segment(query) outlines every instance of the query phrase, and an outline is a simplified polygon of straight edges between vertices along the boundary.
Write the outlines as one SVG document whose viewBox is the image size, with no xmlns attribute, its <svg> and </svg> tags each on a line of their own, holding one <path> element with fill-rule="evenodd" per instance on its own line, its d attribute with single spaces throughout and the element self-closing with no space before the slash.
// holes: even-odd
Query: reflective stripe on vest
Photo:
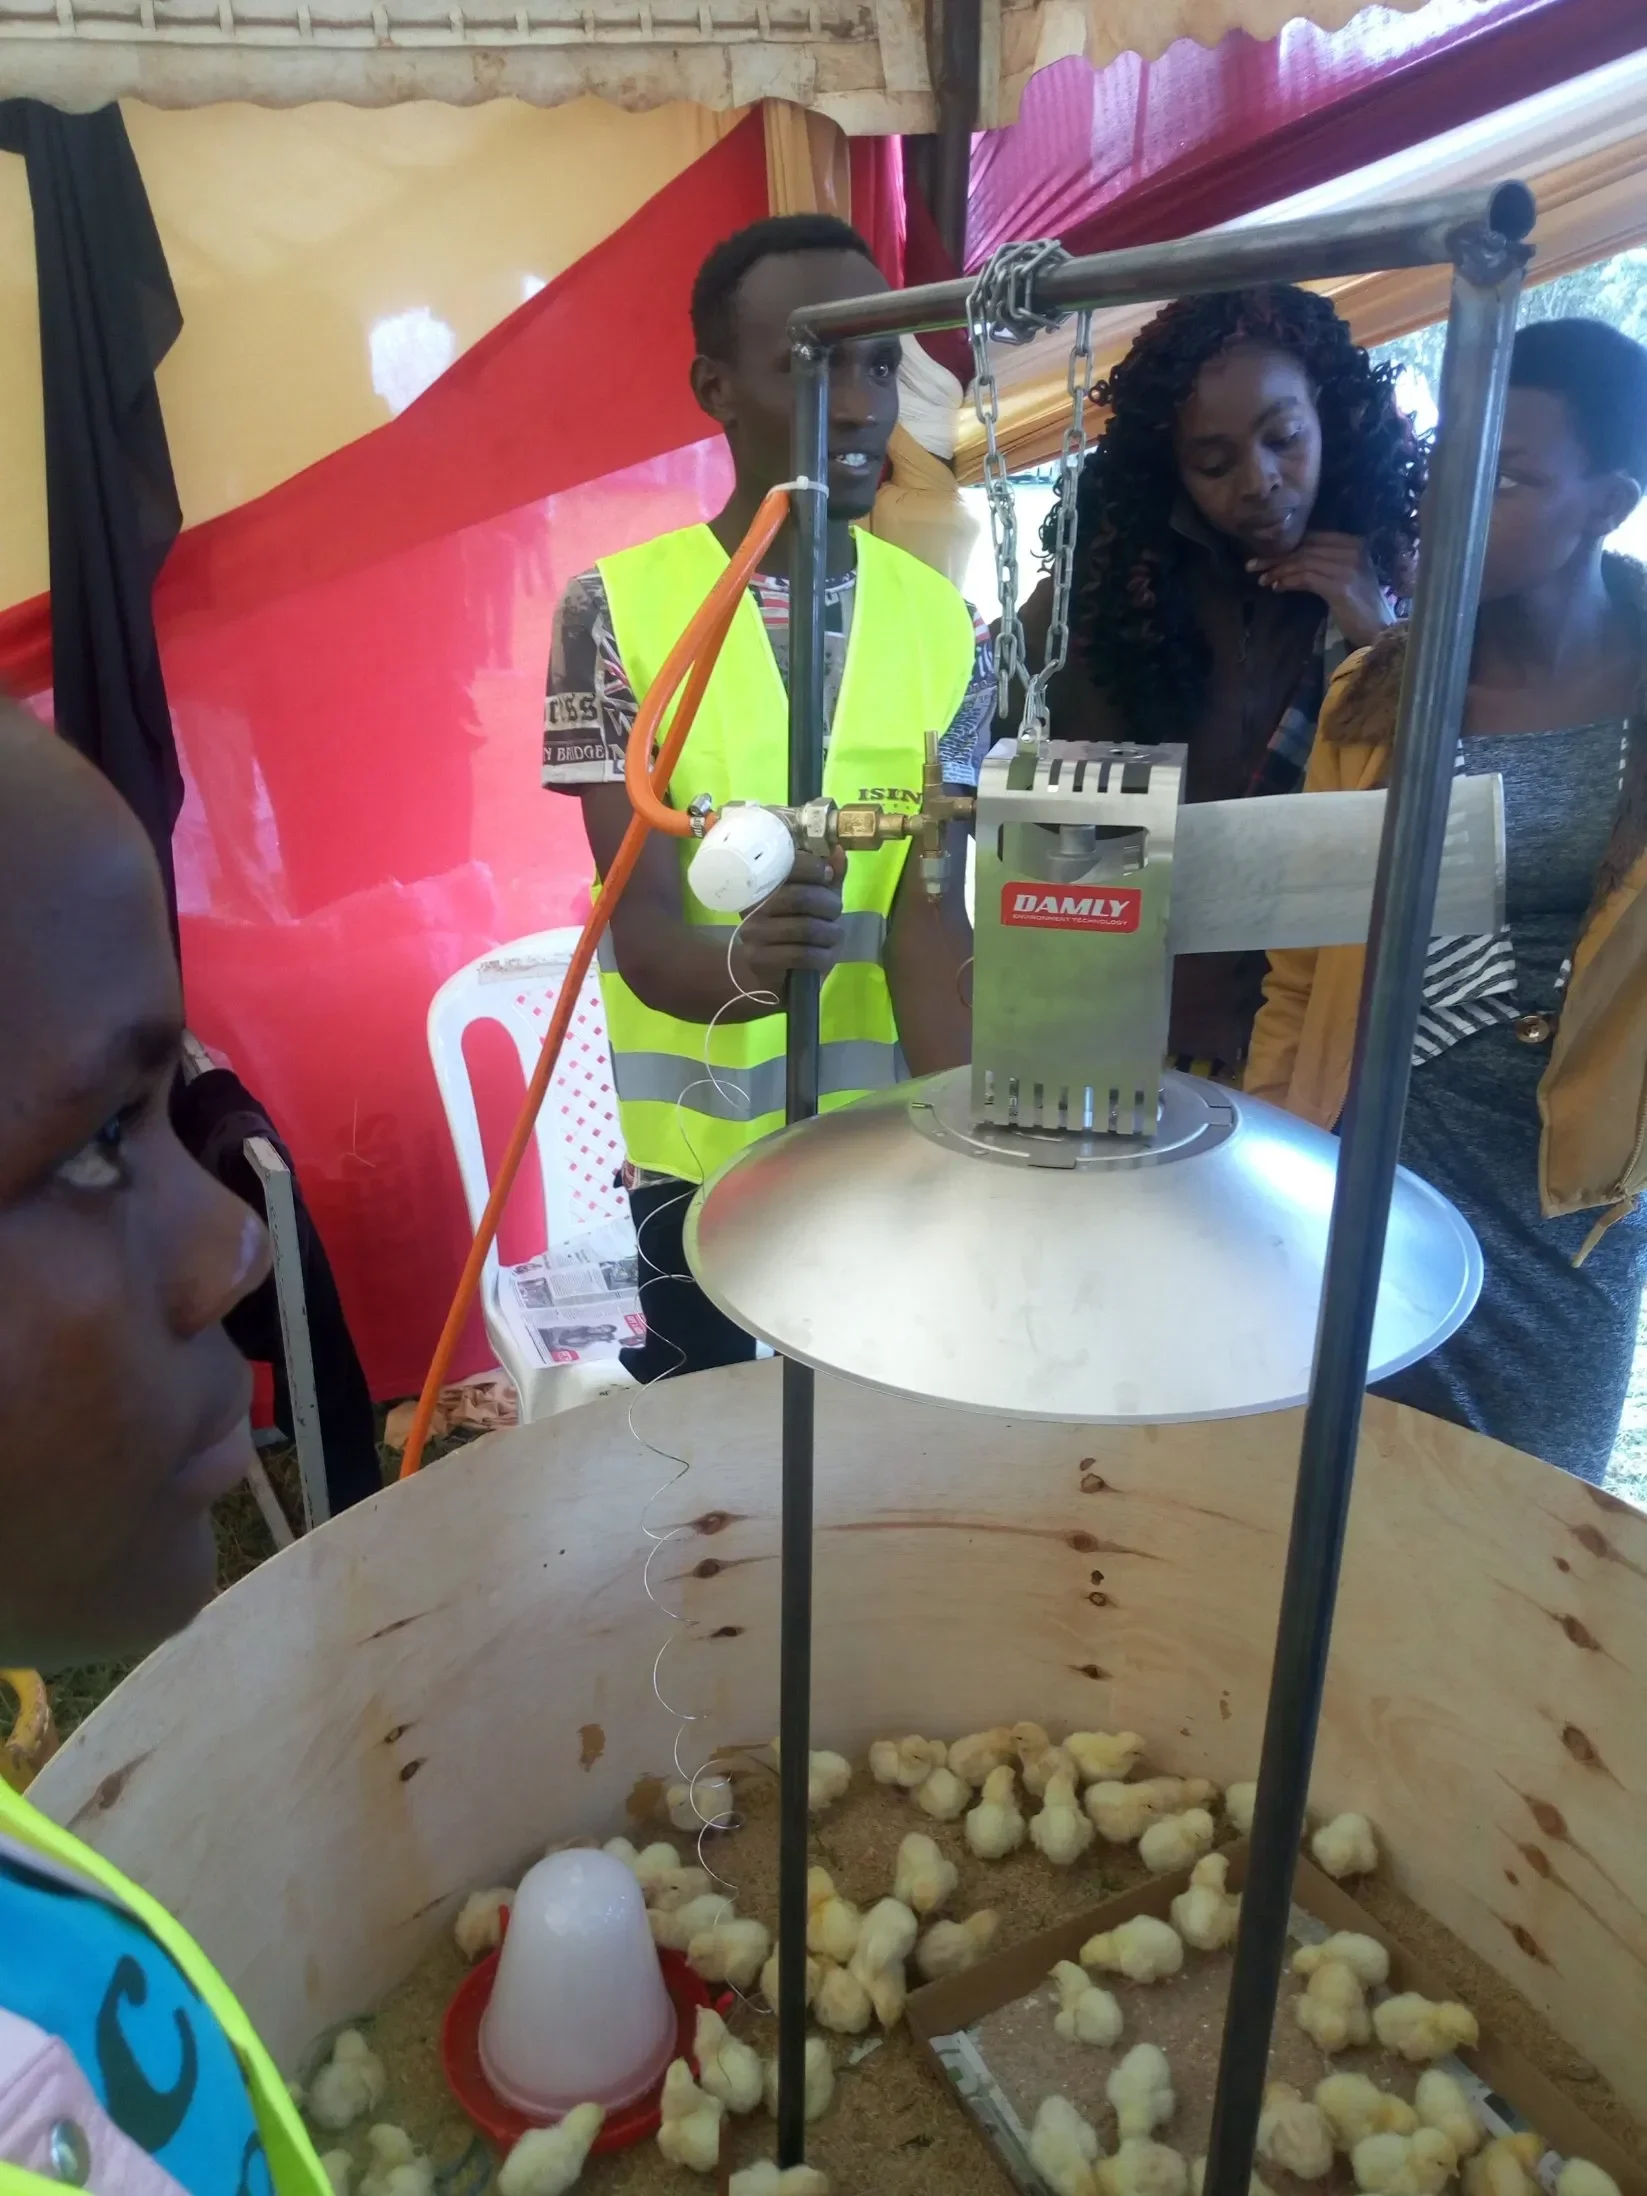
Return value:
<svg viewBox="0 0 1647 2196">
<path fill-rule="evenodd" d="M 839 802 L 874 800 L 912 808 L 918 800 L 928 731 L 946 731 L 966 692 L 976 651 L 971 616 L 951 583 L 899 549 L 858 532 L 857 580 L 847 652 L 825 766 L 824 791 Z M 785 1023 L 781 1013 L 706 1028 L 643 1005 L 603 950 L 600 966 L 624 1143 L 631 1163 L 645 1170 L 701 1181 L 783 1120 Z M 756 599 L 745 595 L 672 780 L 671 798 L 678 807 L 704 793 L 718 809 L 730 800 L 787 801 L 787 697 Z M 903 1073 L 896 1025 L 882 964 L 887 924 L 908 851 L 907 842 L 849 858 L 843 886 L 847 957 L 827 976 L 820 995 L 821 1105 L 833 1109 Z M 618 650 L 637 696 L 643 697 L 669 649 L 727 564 L 707 526 L 662 537 L 600 563 Z M 731 928 L 738 920 L 703 909 L 684 882 L 695 841 L 678 840 L 686 919 L 703 928 Z"/>
<path fill-rule="evenodd" d="M 675 1053 L 625 1053 L 614 1055 L 614 1079 L 619 1101 L 682 1105 L 720 1122 L 746 1123 L 784 1112 L 787 1063 L 782 1056 L 737 1069 L 714 1068 Z M 905 1078 L 906 1072 L 899 1047 L 865 1040 L 837 1040 L 820 1045 L 820 1095 L 842 1100 Z"/>
</svg>

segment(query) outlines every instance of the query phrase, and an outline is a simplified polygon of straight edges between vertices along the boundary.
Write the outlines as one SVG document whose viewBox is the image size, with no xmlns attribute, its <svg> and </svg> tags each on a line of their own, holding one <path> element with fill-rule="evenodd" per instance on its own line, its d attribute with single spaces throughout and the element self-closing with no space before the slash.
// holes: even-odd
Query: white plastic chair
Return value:
<svg viewBox="0 0 1647 2196">
<path fill-rule="evenodd" d="M 591 1280 L 574 1303 L 553 1304 L 543 1258 L 504 1269 L 493 1246 L 487 1258 L 480 1290 L 490 1344 L 518 1391 L 522 1420 L 538 1420 L 632 1383 L 616 1356 L 623 1343 L 640 1340 L 632 1264 L 626 1287 L 612 1271 L 613 1263 L 635 1259 L 635 1241 L 626 1194 L 615 1179 L 624 1160 L 599 983 L 592 972 L 581 992 L 535 1131 L 545 1202 L 546 1260 L 584 1257 Z M 491 1190 L 463 1037 L 474 1022 L 495 1021 L 512 1037 L 524 1079 L 531 1077 L 579 932 L 565 927 L 522 937 L 477 959 L 445 981 L 430 1005 L 427 1027 L 431 1059 L 450 1128 L 472 1227 L 478 1223 Z"/>
</svg>

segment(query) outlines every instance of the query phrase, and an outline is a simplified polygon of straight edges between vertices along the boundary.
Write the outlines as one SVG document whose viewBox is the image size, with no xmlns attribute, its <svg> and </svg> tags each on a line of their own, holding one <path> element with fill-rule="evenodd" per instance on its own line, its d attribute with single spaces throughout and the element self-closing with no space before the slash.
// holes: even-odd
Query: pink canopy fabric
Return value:
<svg viewBox="0 0 1647 2196">
<path fill-rule="evenodd" d="M 1030 80 L 1016 124 L 978 136 L 973 154 L 967 264 L 976 268 L 1007 239 L 1056 236 L 1073 252 L 1094 252 L 1194 233 L 1311 187 L 1604 64 L 1647 44 L 1647 11 L 1615 0 L 1431 0 L 1416 14 L 1368 8 L 1335 34 L 1295 20 L 1272 42 L 1233 32 L 1212 49 L 1182 40 L 1153 64 L 1129 55 L 1096 72 L 1080 57 L 1062 61 Z"/>
</svg>

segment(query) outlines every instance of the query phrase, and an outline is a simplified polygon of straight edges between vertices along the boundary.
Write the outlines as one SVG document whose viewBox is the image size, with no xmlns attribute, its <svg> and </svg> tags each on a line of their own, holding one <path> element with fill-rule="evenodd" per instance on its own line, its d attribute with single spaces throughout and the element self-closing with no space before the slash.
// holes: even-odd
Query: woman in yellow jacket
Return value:
<svg viewBox="0 0 1647 2196">
<path fill-rule="evenodd" d="M 1481 1239 L 1486 1278 L 1478 1309 L 1450 1343 L 1379 1391 L 1499 1438 L 1597 1483 L 1605 1476 L 1629 1382 L 1647 1257 L 1647 1217 L 1637 1206 L 1647 1175 L 1647 573 L 1602 548 L 1647 485 L 1647 351 L 1600 322 L 1550 320 L 1517 336 L 1458 769 L 1503 775 L 1507 850 L 1506 925 L 1497 935 L 1432 941 L 1401 1158 L 1457 1204 Z M 1347 1094 L 1364 961 L 1360 947 L 1273 955 L 1245 1087 L 1327 1127 L 1337 1123 Z M 1361 790 L 1386 783 L 1406 635 L 1395 631 L 1343 667 L 1325 704 L 1305 790 Z"/>
<path fill-rule="evenodd" d="M 110 786 L 66 744 L 0 699 L 0 1174 L 0 1665 L 58 1665 L 143 1651 L 186 1623 L 214 1588 L 210 1508 L 246 1471 L 249 1378 L 220 1321 L 267 1271 L 262 1223 L 193 1162 L 171 1132 L 167 1103 L 182 1036 L 179 988 L 157 868 L 144 833 Z M 238 2006 L 176 1922 L 102 1860 L 0 1783 L 0 2196 L 41 2196 L 69 2185 L 107 2196 L 330 2196 L 329 2186 L 278 2074 Z"/>
</svg>

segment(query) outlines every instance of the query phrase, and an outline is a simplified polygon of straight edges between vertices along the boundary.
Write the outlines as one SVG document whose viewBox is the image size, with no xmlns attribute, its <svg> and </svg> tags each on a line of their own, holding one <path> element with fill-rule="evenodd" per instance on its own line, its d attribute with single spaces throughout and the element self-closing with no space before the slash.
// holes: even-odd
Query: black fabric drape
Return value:
<svg viewBox="0 0 1647 2196">
<path fill-rule="evenodd" d="M 56 724 L 121 791 L 154 842 L 176 934 L 171 835 L 182 801 L 182 785 L 151 609 L 152 585 L 180 527 L 180 510 L 154 372 L 181 330 L 181 315 L 143 184 L 118 107 L 70 115 L 31 100 L 0 101 L 0 147 L 23 155 L 31 194 L 38 271 Z"/>
<path fill-rule="evenodd" d="M 175 942 L 178 932 L 171 836 L 182 803 L 182 783 L 152 612 L 152 587 L 182 523 L 154 372 L 181 330 L 181 315 L 144 187 L 118 108 L 68 115 L 31 100 L 0 101 L 0 148 L 24 157 L 32 203 L 38 276 L 56 725 L 120 790 L 151 838 L 163 877 Z M 358 1501 L 379 1487 L 373 1408 L 325 1253 L 298 1191 L 298 1231 L 332 1509 Z M 261 1106 L 230 1073 L 217 1070 L 177 1089 L 172 1114 L 181 1139 L 207 1169 L 260 1212 L 264 1198 L 241 1148 L 250 1134 L 278 1140 Z M 272 1279 L 225 1323 L 242 1354 L 275 1367 L 278 1416 L 291 1429 L 283 1346 Z"/>
<path fill-rule="evenodd" d="M 334 1514 L 378 1491 L 381 1485 L 373 1410 L 366 1382 L 349 1334 L 329 1261 L 294 1177 L 300 1257 L 330 1504 Z M 185 1147 L 227 1188 L 266 1217 L 263 1187 L 243 1151 L 248 1137 L 266 1137 L 291 1167 L 291 1160 L 262 1107 L 231 1072 L 216 1068 L 173 1088 L 172 1123 Z M 224 1321 L 229 1335 L 246 1358 L 274 1365 L 277 1420 L 290 1436 L 293 1424 L 273 1275 Z"/>
</svg>

